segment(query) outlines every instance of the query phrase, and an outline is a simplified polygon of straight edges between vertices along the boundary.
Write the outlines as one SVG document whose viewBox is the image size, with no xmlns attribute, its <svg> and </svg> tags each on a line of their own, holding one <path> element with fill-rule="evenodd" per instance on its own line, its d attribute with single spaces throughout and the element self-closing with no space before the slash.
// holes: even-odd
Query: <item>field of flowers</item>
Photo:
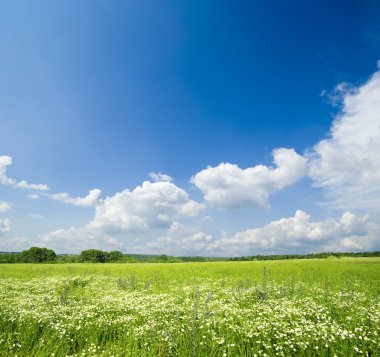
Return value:
<svg viewBox="0 0 380 357">
<path fill-rule="evenodd" d="M 372 258 L 277 261 L 161 264 L 110 264 L 0 265 L 0 356 L 380 356 L 380 259 Z"/>
</svg>

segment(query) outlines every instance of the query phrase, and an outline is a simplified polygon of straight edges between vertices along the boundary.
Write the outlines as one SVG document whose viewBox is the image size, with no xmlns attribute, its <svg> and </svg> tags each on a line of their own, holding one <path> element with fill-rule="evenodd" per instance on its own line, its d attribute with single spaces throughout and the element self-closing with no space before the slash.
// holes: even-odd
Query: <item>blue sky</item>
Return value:
<svg viewBox="0 0 380 357">
<path fill-rule="evenodd" d="M 375 201 L 380 202 L 380 161 L 375 154 L 380 145 L 380 94 L 378 61 L 380 57 L 380 4 L 376 1 L 321 1 L 312 3 L 301 1 L 264 1 L 235 3 L 224 1 L 2 1 L 0 9 L 0 250 L 20 250 L 32 245 L 46 246 L 60 252 L 78 252 L 84 248 L 117 249 L 127 252 L 211 255 L 231 255 L 305 252 L 331 250 L 380 250 L 379 233 L 380 216 Z"/>
</svg>

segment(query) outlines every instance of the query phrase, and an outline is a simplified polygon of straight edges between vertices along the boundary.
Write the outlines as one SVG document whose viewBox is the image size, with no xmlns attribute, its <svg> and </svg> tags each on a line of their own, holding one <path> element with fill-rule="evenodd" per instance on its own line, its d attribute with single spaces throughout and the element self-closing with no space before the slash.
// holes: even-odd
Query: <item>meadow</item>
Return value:
<svg viewBox="0 0 380 357">
<path fill-rule="evenodd" d="M 380 355 L 380 258 L 320 259 L 275 261 L 141 264 L 0 264 L 0 356 L 376 356 Z"/>
</svg>

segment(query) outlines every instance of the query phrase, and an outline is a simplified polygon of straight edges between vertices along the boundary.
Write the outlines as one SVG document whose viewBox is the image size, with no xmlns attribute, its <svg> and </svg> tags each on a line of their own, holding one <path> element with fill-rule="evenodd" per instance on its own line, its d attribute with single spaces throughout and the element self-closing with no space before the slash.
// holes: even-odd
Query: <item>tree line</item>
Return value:
<svg viewBox="0 0 380 357">
<path fill-rule="evenodd" d="M 380 251 L 368 252 L 330 252 L 306 254 L 260 255 L 236 257 L 231 258 L 213 257 L 201 257 L 197 256 L 177 257 L 164 254 L 158 255 L 154 255 L 132 254 L 128 255 L 116 250 L 112 251 L 105 251 L 94 249 L 83 250 L 79 255 L 71 254 L 57 254 L 51 249 L 36 247 L 31 247 L 30 249 L 15 253 L 0 252 L 0 263 L 101 263 L 126 262 L 168 263 L 183 262 L 199 262 L 222 261 L 253 261 L 276 260 L 299 259 L 322 259 L 348 257 L 380 257 Z"/>
<path fill-rule="evenodd" d="M 135 261 L 128 256 L 117 250 L 108 252 L 95 249 L 84 250 L 78 255 L 67 255 L 63 254 L 57 255 L 53 250 L 45 248 L 35 247 L 31 247 L 30 249 L 17 253 L 0 253 L 0 263 L 63 263 L 67 262 L 90 263 L 101 263 L 124 262 Z"/>
<path fill-rule="evenodd" d="M 295 254 L 273 255 L 262 255 L 246 256 L 229 258 L 230 261 L 252 261 L 275 260 L 300 259 L 326 259 L 331 258 L 354 257 L 380 257 L 380 251 L 375 251 L 371 252 L 325 252 L 321 253 L 299 254 Z"/>
</svg>

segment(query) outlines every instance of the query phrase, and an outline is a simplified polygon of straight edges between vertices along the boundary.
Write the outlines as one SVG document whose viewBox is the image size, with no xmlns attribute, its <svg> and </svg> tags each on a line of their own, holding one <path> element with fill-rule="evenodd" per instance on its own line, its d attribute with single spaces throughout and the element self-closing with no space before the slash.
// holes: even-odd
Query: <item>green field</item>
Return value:
<svg viewBox="0 0 380 357">
<path fill-rule="evenodd" d="M 335 356 L 380 356 L 380 258 L 343 258 L 338 259 L 249 262 L 227 262 L 151 264 L 0 264 L 0 356 Z"/>
</svg>

